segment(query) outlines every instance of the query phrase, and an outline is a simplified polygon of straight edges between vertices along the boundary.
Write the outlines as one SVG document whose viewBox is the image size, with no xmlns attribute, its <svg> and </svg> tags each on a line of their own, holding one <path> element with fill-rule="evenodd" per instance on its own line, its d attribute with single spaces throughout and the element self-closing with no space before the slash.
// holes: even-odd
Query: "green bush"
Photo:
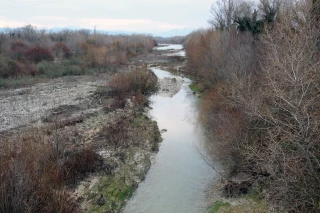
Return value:
<svg viewBox="0 0 320 213">
<path fill-rule="evenodd" d="M 37 64 L 40 73 L 44 76 L 48 78 L 55 78 L 64 76 L 77 75 L 82 75 L 86 74 L 85 69 L 83 69 L 79 66 L 75 65 L 72 65 L 67 62 L 58 63 L 54 63 L 45 61 L 43 61 Z"/>
</svg>

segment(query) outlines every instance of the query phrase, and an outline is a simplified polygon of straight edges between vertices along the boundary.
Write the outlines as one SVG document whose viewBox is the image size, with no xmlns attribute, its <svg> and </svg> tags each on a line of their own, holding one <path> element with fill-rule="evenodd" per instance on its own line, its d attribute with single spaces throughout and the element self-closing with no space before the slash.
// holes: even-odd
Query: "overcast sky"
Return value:
<svg viewBox="0 0 320 213">
<path fill-rule="evenodd" d="M 18 27 L 30 24 L 40 27 L 44 27 L 48 29 L 58 27 L 76 27 L 93 29 L 95 25 L 98 30 L 120 31 L 120 30 L 143 33 L 155 33 L 167 31 L 174 29 L 196 29 L 207 26 L 207 21 L 210 16 L 209 9 L 214 0 L 12 0 L 8 1 L 4 0 L 0 0 L 0 27 Z"/>
</svg>

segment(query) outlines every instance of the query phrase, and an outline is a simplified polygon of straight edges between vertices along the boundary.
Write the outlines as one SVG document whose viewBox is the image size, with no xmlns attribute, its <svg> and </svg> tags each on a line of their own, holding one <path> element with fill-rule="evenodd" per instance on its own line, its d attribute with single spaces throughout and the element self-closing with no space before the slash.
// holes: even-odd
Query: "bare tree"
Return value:
<svg viewBox="0 0 320 213">
<path fill-rule="evenodd" d="M 251 17 L 252 15 L 255 10 L 255 5 L 254 1 L 248 0 L 242 0 L 238 1 L 232 0 L 217 0 L 216 3 L 211 6 L 210 12 L 212 16 L 212 18 L 207 22 L 213 26 L 211 27 L 215 29 L 226 30 L 230 30 L 230 27 L 238 18 L 243 17 Z"/>
<path fill-rule="evenodd" d="M 245 112 L 248 125 L 244 130 L 247 139 L 239 145 L 240 151 L 247 161 L 256 166 L 256 171 L 262 171 L 269 175 L 268 183 L 269 193 L 273 194 L 272 200 L 285 209 L 302 212 L 319 212 L 319 187 L 320 182 L 319 175 L 320 168 L 319 135 L 319 116 L 318 111 L 320 107 L 319 84 L 319 51 L 317 47 L 318 31 L 312 19 L 307 18 L 299 26 L 298 30 L 293 30 L 292 21 L 296 15 L 293 11 L 289 11 L 282 15 L 273 28 L 261 36 L 264 49 L 264 57 L 261 63 L 263 72 L 253 78 L 240 78 L 227 88 L 226 92 L 232 100 L 230 104 L 235 107 L 241 108 Z M 309 11 L 305 8 L 296 8 L 296 11 Z M 251 166 L 249 170 L 253 171 Z"/>
<path fill-rule="evenodd" d="M 229 30 L 230 26 L 232 23 L 237 1 L 233 0 L 217 0 L 216 3 L 211 6 L 211 8 L 210 12 L 212 16 L 212 19 L 208 20 L 208 24 L 209 22 L 215 29 L 228 30 Z"/>
<path fill-rule="evenodd" d="M 265 20 L 266 21 L 270 23 L 275 21 L 278 15 L 282 1 L 280 0 L 260 0 L 260 3 L 259 8 L 262 13 L 263 16 Z"/>
</svg>

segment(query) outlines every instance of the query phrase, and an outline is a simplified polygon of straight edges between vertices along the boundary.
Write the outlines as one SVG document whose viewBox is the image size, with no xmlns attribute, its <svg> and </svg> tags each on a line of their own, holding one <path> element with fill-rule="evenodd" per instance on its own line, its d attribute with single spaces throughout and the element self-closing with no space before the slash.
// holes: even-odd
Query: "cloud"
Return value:
<svg viewBox="0 0 320 213">
<path fill-rule="evenodd" d="M 176 29 L 205 27 L 207 24 L 206 20 L 210 17 L 209 10 L 210 6 L 214 0 L 134 0 L 69 0 L 65 1 L 59 0 L 13 0 L 3 4 L 8 6 L 11 5 L 17 7 L 7 8 L 1 8 L 1 26 L 10 26 L 14 27 L 27 24 L 31 24 L 46 28 L 63 27 L 63 28 L 72 26 L 82 28 L 88 28 L 93 29 L 94 26 L 103 30 L 129 31 L 154 33 Z M 7 17 L 6 21 L 3 17 Z"/>
<path fill-rule="evenodd" d="M 0 27 L 21 27 L 30 24 L 37 27 L 44 28 L 64 27 L 68 27 L 72 26 L 82 28 L 92 29 L 95 27 L 100 30 L 115 31 L 127 31 L 144 33 L 155 32 L 163 32 L 175 29 L 183 29 L 188 27 L 188 26 L 163 22 L 148 20 L 150 19 L 126 19 L 104 18 L 80 18 L 82 19 L 51 16 L 36 16 L 28 19 L 24 22 L 20 22 L 8 19 L 4 17 L 0 17 Z"/>
<path fill-rule="evenodd" d="M 100 29 L 107 30 L 118 30 L 135 31 L 139 32 L 156 31 L 166 31 L 174 29 L 183 29 L 187 27 L 188 26 L 183 25 L 173 24 L 162 22 L 154 21 L 146 19 L 103 19 L 85 18 L 80 20 L 80 25 L 88 28 L 92 28 L 95 26 Z"/>
<path fill-rule="evenodd" d="M 42 21 L 68 21 L 69 19 L 64 17 L 48 16 L 37 16 L 33 18 L 34 20 L 39 21 L 39 20 Z"/>
<path fill-rule="evenodd" d="M 19 27 L 24 26 L 27 24 L 22 22 L 16 21 L 14 21 L 0 16 L 0 26 L 1 28 L 10 27 L 10 28 L 15 27 Z"/>
<path fill-rule="evenodd" d="M 47 28 L 51 28 L 61 26 L 61 27 L 65 27 L 70 26 L 69 24 L 73 22 L 70 18 L 63 17 L 49 16 L 34 16 L 36 17 L 32 17 L 29 19 L 28 20 L 33 23 L 36 23 L 37 26 L 39 26 Z"/>
</svg>

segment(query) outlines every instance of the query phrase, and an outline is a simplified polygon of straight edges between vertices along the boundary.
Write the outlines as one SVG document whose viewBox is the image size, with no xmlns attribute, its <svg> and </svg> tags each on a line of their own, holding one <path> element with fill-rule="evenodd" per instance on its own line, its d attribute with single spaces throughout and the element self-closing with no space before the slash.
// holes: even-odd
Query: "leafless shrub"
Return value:
<svg viewBox="0 0 320 213">
<path fill-rule="evenodd" d="M 225 31 L 199 31 L 190 35 L 186 42 L 187 71 L 204 79 L 205 84 L 208 89 L 220 81 L 231 81 L 236 76 L 241 75 L 245 76 L 254 71 L 256 67 L 257 61 L 255 40 L 250 33 L 240 33 Z"/>
<path fill-rule="evenodd" d="M 15 29 L 9 29 L 7 32 L 1 33 L 0 40 L 1 49 L 0 64 L 6 57 L 14 64 L 18 63 L 19 65 L 28 64 L 28 60 L 36 64 L 44 60 L 51 61 L 55 59 L 63 60 L 68 64 L 66 70 L 77 70 L 68 72 L 68 74 L 76 74 L 83 73 L 88 69 L 94 68 L 99 71 L 113 71 L 120 66 L 127 65 L 130 58 L 140 54 L 147 53 L 152 50 L 155 44 L 153 38 L 147 35 L 141 35 L 135 34 L 130 36 L 118 35 L 108 35 L 100 33 L 91 33 L 87 30 L 81 30 L 75 31 L 66 29 L 56 33 L 51 32 L 28 25 L 24 27 Z M 0 70 L 1 76 L 6 78 L 11 77 L 21 77 L 21 71 L 17 74 L 9 68 L 5 67 Z M 35 69 L 31 71 L 23 72 L 24 76 L 26 74 L 36 75 L 37 73 Z M 9 66 L 7 61 L 5 66 Z"/>
<path fill-rule="evenodd" d="M 245 33 L 239 33 L 215 31 L 199 31 L 192 34 L 186 39 L 186 46 L 189 72 L 196 74 L 204 81 L 210 79 L 206 84 L 206 88 L 210 89 L 204 97 L 203 112 L 206 123 L 209 127 L 209 132 L 212 136 L 214 155 L 218 152 L 217 157 L 227 158 L 234 162 L 236 171 L 250 174 L 254 181 L 268 190 L 263 195 L 282 210 L 288 210 L 294 212 L 319 212 L 320 191 L 319 173 L 320 169 L 319 132 L 319 63 L 319 30 L 318 1 L 282 1 L 260 1 L 265 17 L 266 22 L 274 23 L 266 26 L 264 33 L 255 37 Z M 235 156 L 236 160 L 231 158 Z"/>
<path fill-rule="evenodd" d="M 49 137 L 43 129 L 30 129 L 24 133 L 7 137 L 2 137 L 1 141 L 0 164 L 0 212 L 68 212 L 80 212 L 79 208 L 66 189 L 66 184 L 74 184 L 78 179 L 83 177 L 87 172 L 91 172 L 95 170 L 98 162 L 100 161 L 99 155 L 89 149 L 78 149 L 80 150 L 71 149 L 66 152 L 66 150 L 56 149 L 55 143 L 52 143 L 53 138 Z"/>
<path fill-rule="evenodd" d="M 157 86 L 157 77 L 151 71 L 143 69 L 139 69 L 128 73 L 120 73 L 114 76 L 109 83 L 109 87 L 111 87 L 114 92 L 120 99 L 128 94 L 135 94 L 139 89 L 142 94 L 147 95 L 155 91 Z"/>
<path fill-rule="evenodd" d="M 318 30 L 312 19 L 307 18 L 297 26 L 293 26 L 296 17 L 294 13 L 287 11 L 273 27 L 261 37 L 265 50 L 264 60 L 262 62 L 262 74 L 243 79 L 239 78 L 230 85 L 225 92 L 232 98 L 233 106 L 237 106 L 245 112 L 247 125 L 245 131 L 247 136 L 240 146 L 241 155 L 245 157 L 247 163 L 252 162 L 257 166 L 251 169 L 257 173 L 264 170 L 270 177 L 267 183 L 270 191 L 269 198 L 280 206 L 290 210 L 314 212 L 319 211 L 319 175 L 320 167 L 319 160 L 320 156 L 319 149 L 319 120 L 318 111 L 320 102 L 318 88 L 319 76 L 318 72 L 319 66 L 319 53 L 317 48 Z M 310 10 L 303 5 L 296 5 L 296 10 L 306 14 Z"/>
</svg>

